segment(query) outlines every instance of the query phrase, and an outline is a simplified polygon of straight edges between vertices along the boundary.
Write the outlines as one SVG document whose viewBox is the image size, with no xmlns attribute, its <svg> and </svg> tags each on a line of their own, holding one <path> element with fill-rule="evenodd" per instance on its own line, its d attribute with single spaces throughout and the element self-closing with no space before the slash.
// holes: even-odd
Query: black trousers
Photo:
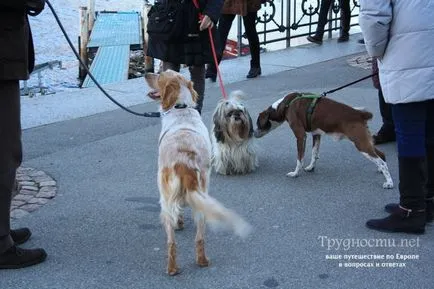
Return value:
<svg viewBox="0 0 434 289">
<path fill-rule="evenodd" d="M 21 129 L 20 114 L 20 105 L 19 80 L 8 81 L 0 80 L 0 254 L 13 246 L 13 242 L 10 236 L 10 209 L 12 192 L 15 182 L 16 169 L 20 166 L 22 159 Z"/>
<path fill-rule="evenodd" d="M 249 45 L 251 57 L 251 66 L 256 68 L 260 67 L 260 50 L 259 39 L 256 28 L 256 24 L 257 12 L 250 12 L 245 16 L 242 17 L 243 21 L 247 38 Z M 220 63 L 225 47 L 229 32 L 236 15 L 232 14 L 221 14 L 218 25 L 218 33 L 221 46 L 217 57 L 219 63 Z M 209 67 L 215 69 L 215 65 L 210 65 Z"/>
<path fill-rule="evenodd" d="M 392 129 L 390 130 L 394 131 L 394 124 L 392 112 L 392 105 L 385 102 L 383 94 L 381 89 L 378 90 L 379 105 L 380 113 L 382 117 L 383 125 L 387 127 L 387 129 Z"/>
<path fill-rule="evenodd" d="M 341 13 L 341 35 L 348 35 L 350 28 L 351 13 L 350 8 L 350 0 L 339 0 L 340 9 Z M 328 13 L 330 8 L 334 2 L 334 0 L 322 0 L 320 7 L 318 24 L 317 26 L 316 35 L 322 37 L 324 33 L 325 26 L 327 22 L 328 18 Z"/>
</svg>

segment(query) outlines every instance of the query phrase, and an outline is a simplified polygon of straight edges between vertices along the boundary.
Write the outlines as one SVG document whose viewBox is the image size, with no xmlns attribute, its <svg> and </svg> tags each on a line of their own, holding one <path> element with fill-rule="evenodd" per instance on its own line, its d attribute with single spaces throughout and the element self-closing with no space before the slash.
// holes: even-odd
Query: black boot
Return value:
<svg viewBox="0 0 434 289">
<path fill-rule="evenodd" d="M 323 35 L 320 35 L 316 33 L 317 34 L 311 35 L 313 36 L 308 36 L 307 39 L 308 41 L 316 44 L 321 45 L 323 41 Z"/>
<path fill-rule="evenodd" d="M 256 37 L 255 39 L 251 39 L 252 44 L 249 41 L 250 55 L 251 53 L 250 69 L 246 77 L 249 78 L 254 78 L 260 75 L 261 75 L 260 56 L 260 50 L 259 39 Z"/>
<path fill-rule="evenodd" d="M 399 157 L 399 177 L 400 203 L 401 207 L 407 208 L 416 211 L 421 210 L 425 210 L 426 204 L 425 205 L 426 192 L 425 188 L 426 182 L 426 157 Z"/>
<path fill-rule="evenodd" d="M 434 219 L 434 199 L 427 199 L 426 202 L 426 221 L 428 222 L 432 222 Z"/>
<path fill-rule="evenodd" d="M 396 134 L 393 126 L 385 124 L 383 124 L 379 131 L 375 134 L 373 136 L 373 140 L 375 145 L 383 144 L 396 141 Z"/>
<path fill-rule="evenodd" d="M 401 232 L 417 234 L 423 234 L 425 231 L 425 210 L 414 211 L 399 207 L 399 210 L 391 214 L 387 217 L 382 219 L 377 219 L 369 220 L 366 224 L 368 228 L 373 229 L 378 231 L 389 232 Z"/>
<path fill-rule="evenodd" d="M 307 40 L 313 43 L 320 45 L 322 45 L 325 26 L 327 24 L 328 20 L 328 13 L 330 8 L 332 4 L 332 1 L 320 1 L 320 6 L 318 20 L 316 31 L 314 35 L 310 36 L 307 37 Z"/>
<path fill-rule="evenodd" d="M 431 200 L 426 200 L 426 210 L 425 208 L 426 216 L 426 222 L 428 223 L 433 221 L 434 219 L 434 204 L 433 199 L 429 199 Z M 384 209 L 385 209 L 386 212 L 392 214 L 396 214 L 400 212 L 400 209 L 399 204 L 395 203 L 389 203 L 391 204 L 387 204 Z"/>
<path fill-rule="evenodd" d="M 341 22 L 340 36 L 337 40 L 337 42 L 341 43 L 342 42 L 347 42 L 349 39 L 349 34 L 351 17 L 351 13 L 349 1 L 340 1 L 341 19 L 340 24 Z"/>
<path fill-rule="evenodd" d="M 0 269 L 17 269 L 35 265 L 42 262 L 46 259 L 47 253 L 42 249 L 24 249 L 14 246 L 5 252 L 0 255 Z"/>
<path fill-rule="evenodd" d="M 261 75 L 261 68 L 259 67 L 251 67 L 246 77 L 249 78 L 254 78 L 260 75 Z"/>
<path fill-rule="evenodd" d="M 345 32 L 343 32 L 341 31 L 339 38 L 338 37 L 337 42 L 342 43 L 340 42 L 345 42 L 349 41 L 349 33 Z"/>
<path fill-rule="evenodd" d="M 426 220 L 425 187 L 425 179 L 426 165 L 424 157 L 399 157 L 399 175 L 400 205 L 399 209 L 386 218 L 382 219 L 369 220 L 366 224 L 369 228 L 381 231 L 393 232 L 424 233 Z"/>
<path fill-rule="evenodd" d="M 424 178 L 423 182 L 426 183 L 425 192 L 426 216 L 426 222 L 430 222 L 434 221 L 434 146 L 427 146 L 426 174 L 423 174 Z M 386 204 L 385 208 L 386 212 L 391 213 L 396 213 L 399 209 L 399 204 L 396 203 Z"/>
</svg>

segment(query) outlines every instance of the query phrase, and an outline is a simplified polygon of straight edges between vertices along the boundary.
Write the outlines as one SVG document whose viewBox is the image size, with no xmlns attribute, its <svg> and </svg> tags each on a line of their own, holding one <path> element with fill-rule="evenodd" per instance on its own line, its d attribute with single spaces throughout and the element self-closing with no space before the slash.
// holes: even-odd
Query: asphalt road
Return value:
<svg viewBox="0 0 434 289">
<path fill-rule="evenodd" d="M 176 233 L 181 274 L 171 278 L 165 274 L 166 260 L 165 234 L 159 222 L 158 192 L 156 183 L 157 143 L 160 126 L 158 119 L 144 119 L 129 115 L 122 111 L 113 111 L 92 116 L 48 125 L 24 131 L 25 166 L 38 168 L 50 174 L 59 183 L 58 197 L 35 212 L 14 222 L 14 226 L 29 226 L 35 234 L 25 247 L 43 246 L 50 255 L 43 264 L 18 271 L 0 271 L 0 288 L 21 289 L 29 288 L 40 289 L 69 288 L 73 289 L 140 288 L 213 288 L 433 288 L 434 230 L 428 225 L 426 235 L 388 234 L 368 230 L 364 225 L 367 219 L 386 216 L 382 208 L 386 203 L 398 200 L 396 150 L 394 144 L 380 146 L 387 156 L 389 166 L 396 188 L 388 191 L 382 188 L 383 178 L 372 164 L 359 153 L 349 141 L 336 142 L 330 137 L 324 137 L 321 145 L 320 156 L 315 172 L 305 173 L 295 179 L 285 177 L 296 165 L 296 149 L 293 135 L 286 124 L 258 141 L 260 167 L 255 173 L 244 176 L 226 176 L 212 175 L 210 194 L 246 218 L 255 229 L 247 239 L 242 240 L 226 232 L 207 231 L 206 250 L 212 266 L 198 269 L 194 262 L 194 226 L 191 216 L 187 211 L 185 231 Z M 253 117 L 287 92 L 299 90 L 321 93 L 366 75 L 366 70 L 349 66 L 344 58 L 334 60 L 228 85 L 227 90 L 242 89 L 250 96 L 246 101 Z M 377 94 L 368 80 L 328 96 L 354 106 L 363 106 L 376 114 L 369 127 L 374 131 L 380 127 Z M 210 125 L 212 111 L 220 95 L 217 87 L 207 91 L 203 120 Z M 133 107 L 137 110 L 153 110 L 157 105 L 150 103 Z M 403 260 L 403 254 L 419 260 Z"/>
</svg>

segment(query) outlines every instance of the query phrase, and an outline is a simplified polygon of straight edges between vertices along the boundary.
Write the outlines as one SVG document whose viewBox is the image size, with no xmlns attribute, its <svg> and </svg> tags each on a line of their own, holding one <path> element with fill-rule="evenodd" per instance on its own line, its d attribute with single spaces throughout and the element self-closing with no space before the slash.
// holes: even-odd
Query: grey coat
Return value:
<svg viewBox="0 0 434 289">
<path fill-rule="evenodd" d="M 361 27 L 365 41 L 366 48 L 369 54 L 378 58 L 378 62 L 380 81 L 386 103 L 399 103 L 418 102 L 434 98 L 434 20 L 434 1 L 420 0 L 360 0 L 360 6 L 359 23 Z"/>
</svg>

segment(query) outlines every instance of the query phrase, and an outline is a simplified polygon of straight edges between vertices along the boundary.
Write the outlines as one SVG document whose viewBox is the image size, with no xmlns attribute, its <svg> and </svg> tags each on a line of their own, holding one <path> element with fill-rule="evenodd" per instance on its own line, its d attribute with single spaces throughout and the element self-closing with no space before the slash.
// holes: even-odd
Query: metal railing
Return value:
<svg viewBox="0 0 434 289">
<path fill-rule="evenodd" d="M 32 98 L 36 93 L 41 93 L 42 95 L 54 93 L 55 92 L 49 92 L 48 87 L 44 86 L 42 79 L 42 75 L 41 72 L 48 69 L 52 70 L 55 66 L 62 68 L 62 62 L 58 60 L 53 60 L 55 61 L 51 61 L 44 63 L 35 65 L 34 69 L 31 74 L 31 76 L 35 74 L 37 74 L 38 80 L 38 85 L 35 87 L 28 87 L 27 80 L 23 80 L 23 88 L 21 88 L 21 92 L 20 93 L 22 96 L 27 95 Z"/>
<path fill-rule="evenodd" d="M 260 44 L 266 48 L 273 46 L 277 48 L 270 50 L 281 49 L 306 43 L 305 37 L 315 32 L 318 21 L 318 16 L 320 8 L 320 0 L 267 0 L 258 12 L 257 25 L 257 29 L 260 40 Z M 333 31 L 338 31 L 340 28 L 340 13 L 339 0 L 334 0 L 328 14 L 328 22 L 325 28 L 326 35 L 331 39 Z M 350 0 L 351 18 L 352 26 L 358 26 L 359 0 Z M 237 36 L 238 52 L 241 53 L 242 40 L 246 38 L 242 28 L 242 16 L 237 16 Z"/>
</svg>

